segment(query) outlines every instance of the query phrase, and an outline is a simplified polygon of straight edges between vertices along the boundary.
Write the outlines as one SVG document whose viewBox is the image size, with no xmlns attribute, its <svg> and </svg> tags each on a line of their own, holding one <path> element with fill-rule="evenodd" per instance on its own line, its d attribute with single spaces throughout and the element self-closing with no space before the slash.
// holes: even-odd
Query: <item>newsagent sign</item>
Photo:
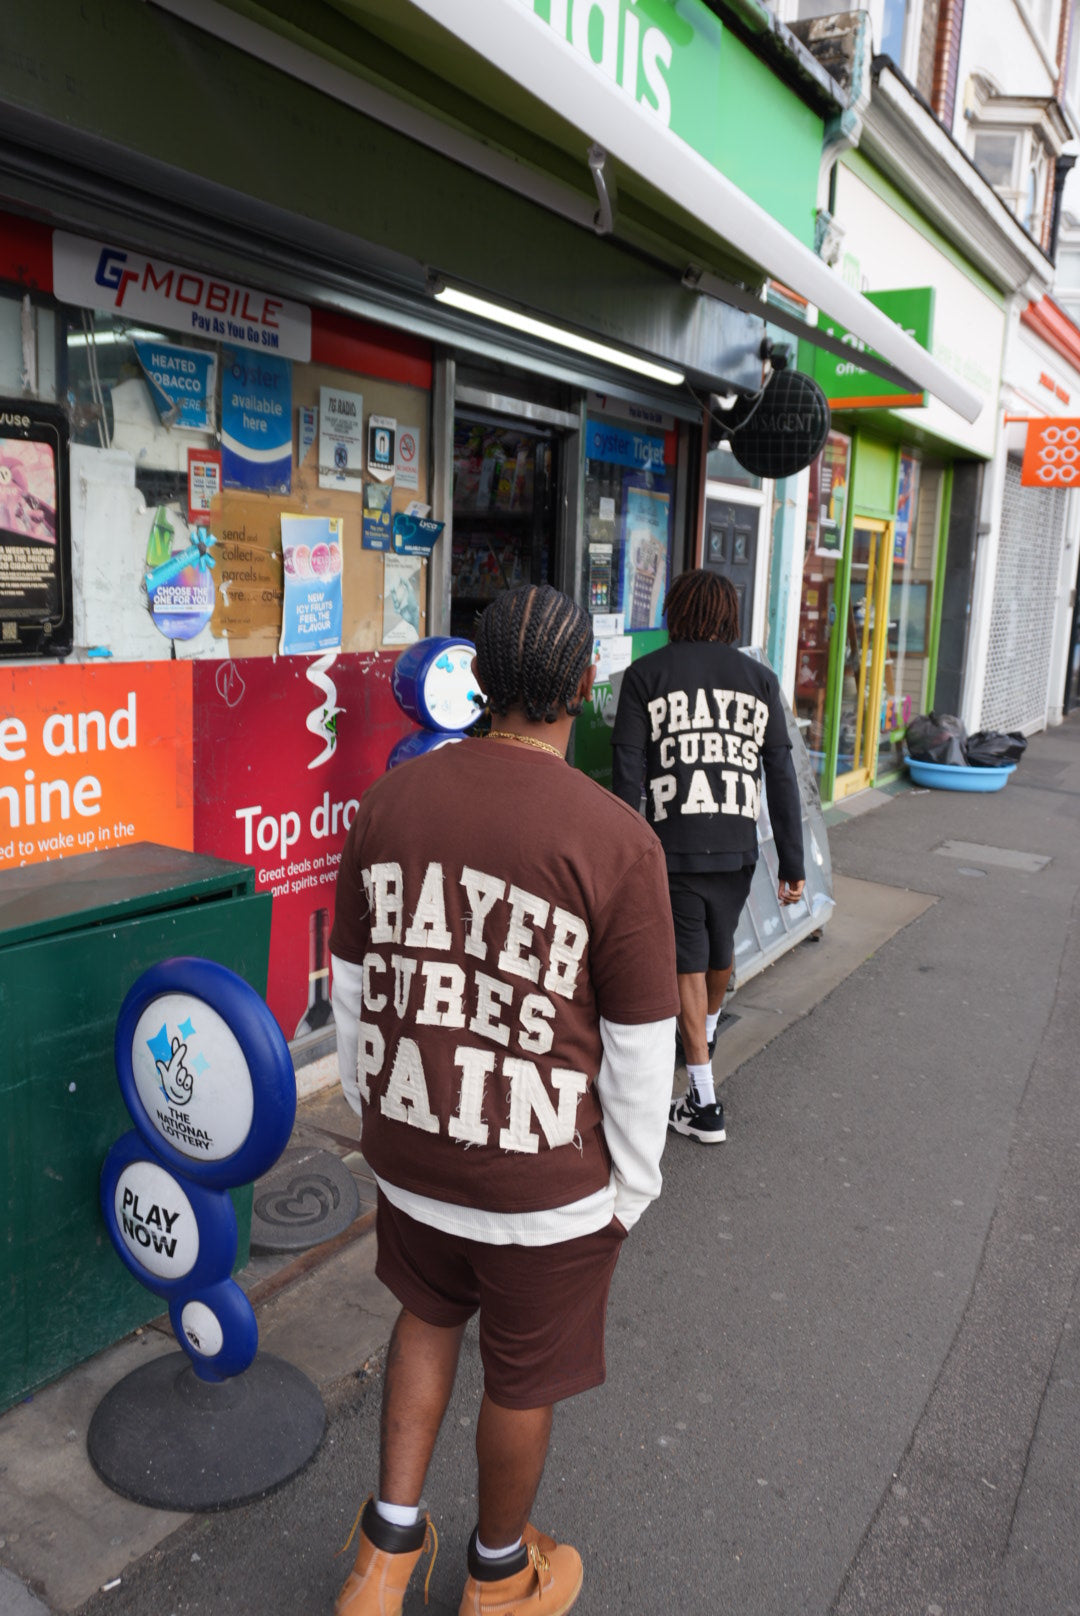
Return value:
<svg viewBox="0 0 1080 1616">
<path fill-rule="evenodd" d="M 224 278 L 109 243 L 57 231 L 53 235 L 53 291 L 62 302 L 97 309 L 138 322 L 210 340 L 239 344 L 305 362 L 311 357 L 311 316 L 309 307 Z"/>
</svg>

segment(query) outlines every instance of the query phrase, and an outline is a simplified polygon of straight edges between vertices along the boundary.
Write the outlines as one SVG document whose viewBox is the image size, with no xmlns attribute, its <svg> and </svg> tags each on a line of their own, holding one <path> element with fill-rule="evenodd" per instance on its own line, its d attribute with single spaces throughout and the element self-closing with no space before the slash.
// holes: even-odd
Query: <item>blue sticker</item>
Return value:
<svg viewBox="0 0 1080 1616">
<path fill-rule="evenodd" d="M 443 531 L 445 523 L 438 521 L 432 521 L 398 512 L 393 519 L 393 549 L 394 553 L 429 557 L 435 544 Z"/>
<path fill-rule="evenodd" d="M 221 444 L 223 483 L 226 488 L 252 489 L 286 493 L 291 491 L 292 453 L 292 418 L 291 361 L 243 349 L 223 349 Z"/>
<path fill-rule="evenodd" d="M 619 426 L 589 418 L 587 422 L 585 458 L 642 470 L 664 471 L 664 438 L 638 432 L 627 426 Z"/>
</svg>

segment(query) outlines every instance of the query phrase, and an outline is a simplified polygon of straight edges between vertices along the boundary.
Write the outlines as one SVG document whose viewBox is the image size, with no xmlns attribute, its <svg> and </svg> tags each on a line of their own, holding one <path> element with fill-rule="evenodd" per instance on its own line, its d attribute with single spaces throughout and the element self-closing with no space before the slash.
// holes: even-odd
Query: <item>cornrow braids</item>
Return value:
<svg viewBox="0 0 1080 1616">
<path fill-rule="evenodd" d="M 739 638 L 739 604 L 737 590 L 728 578 L 714 571 L 699 568 L 689 570 L 679 575 L 671 586 L 664 604 L 670 641 L 717 641 L 733 645 Z"/>
<path fill-rule="evenodd" d="M 476 632 L 477 673 L 492 713 L 504 717 L 512 707 L 522 710 L 530 720 L 553 723 L 564 713 L 576 716 L 583 704 L 574 697 L 591 656 L 593 641 L 591 618 L 572 599 L 549 585 L 527 585 L 500 593 L 481 615 Z"/>
</svg>

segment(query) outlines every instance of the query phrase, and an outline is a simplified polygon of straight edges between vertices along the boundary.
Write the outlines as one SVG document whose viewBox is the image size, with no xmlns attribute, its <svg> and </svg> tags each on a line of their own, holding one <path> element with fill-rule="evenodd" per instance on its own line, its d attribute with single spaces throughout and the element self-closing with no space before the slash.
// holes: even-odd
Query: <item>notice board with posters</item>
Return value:
<svg viewBox="0 0 1080 1616">
<path fill-rule="evenodd" d="M 69 430 L 66 415 L 58 408 L 25 400 L 0 398 L 0 656 L 65 656 L 72 648 L 71 542 L 69 516 Z"/>
<path fill-rule="evenodd" d="M 362 474 L 334 485 L 320 469 L 321 416 L 327 397 L 357 399 L 365 422 L 373 415 L 390 415 L 406 425 L 420 471 L 407 470 L 382 486 L 390 520 L 413 502 L 425 503 L 429 395 L 419 388 L 313 364 L 292 365 L 291 400 L 293 451 L 290 489 L 224 487 L 212 501 L 207 524 L 218 539 L 216 577 L 219 588 L 210 630 L 217 639 L 227 639 L 229 654 L 236 659 L 279 654 L 286 587 L 281 517 L 317 518 L 336 525 L 339 545 L 332 582 L 341 600 L 341 648 L 343 652 L 374 651 L 384 644 L 384 556 L 364 543 L 366 482 Z M 425 596 L 422 582 L 419 596 L 421 613 Z M 428 632 L 422 616 L 418 635 Z"/>
</svg>

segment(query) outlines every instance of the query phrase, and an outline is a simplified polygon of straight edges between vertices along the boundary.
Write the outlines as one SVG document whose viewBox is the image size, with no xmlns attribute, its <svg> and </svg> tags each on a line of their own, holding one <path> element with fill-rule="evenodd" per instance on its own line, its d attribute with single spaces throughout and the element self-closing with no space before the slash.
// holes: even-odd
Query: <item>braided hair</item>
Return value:
<svg viewBox="0 0 1080 1616">
<path fill-rule="evenodd" d="M 739 600 L 735 587 L 728 578 L 714 571 L 699 568 L 685 571 L 676 578 L 669 591 L 664 605 L 670 641 L 718 641 L 728 644 L 738 643 L 739 635 Z"/>
<path fill-rule="evenodd" d="M 476 636 L 477 674 L 492 713 L 504 717 L 512 707 L 522 710 L 531 721 L 555 722 L 565 713 L 576 716 L 583 704 L 574 695 L 591 658 L 593 643 L 592 623 L 587 613 L 566 595 L 547 584 L 523 586 L 500 593 L 480 616 Z"/>
</svg>

